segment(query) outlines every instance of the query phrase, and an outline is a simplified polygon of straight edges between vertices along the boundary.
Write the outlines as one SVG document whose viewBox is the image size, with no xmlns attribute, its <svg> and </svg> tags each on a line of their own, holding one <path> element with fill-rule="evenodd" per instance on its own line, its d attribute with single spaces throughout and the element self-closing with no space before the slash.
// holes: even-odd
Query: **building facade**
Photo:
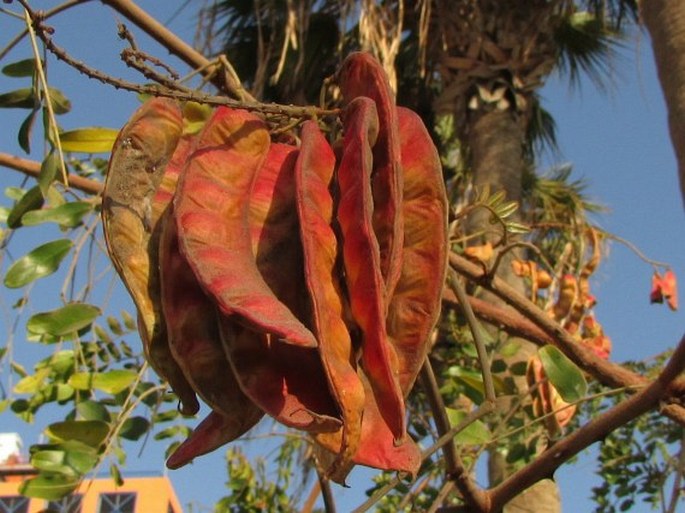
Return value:
<svg viewBox="0 0 685 513">
<path fill-rule="evenodd" d="M 118 485 L 112 478 L 86 478 L 76 490 L 59 501 L 49 501 L 25 497 L 19 493 L 19 487 L 23 481 L 37 475 L 34 468 L 21 459 L 21 439 L 16 434 L 0 434 L 0 513 L 183 513 L 180 504 L 168 476 L 124 477 L 124 484 Z"/>
</svg>

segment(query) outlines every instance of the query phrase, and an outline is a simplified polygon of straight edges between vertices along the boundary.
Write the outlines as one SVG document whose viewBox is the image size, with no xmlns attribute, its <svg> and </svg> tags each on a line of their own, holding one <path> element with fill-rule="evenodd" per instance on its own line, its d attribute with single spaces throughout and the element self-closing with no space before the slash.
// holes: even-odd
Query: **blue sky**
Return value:
<svg viewBox="0 0 685 513">
<path fill-rule="evenodd" d="M 638 246 L 649 258 L 670 263 L 679 277 L 685 276 L 685 235 L 682 202 L 676 174 L 676 165 L 667 130 L 666 115 L 647 34 L 636 32 L 621 53 L 622 58 L 614 63 L 614 88 L 605 94 L 585 80 L 573 91 L 565 78 L 552 77 L 542 92 L 544 104 L 556 119 L 561 155 L 545 156 L 542 169 L 551 164 L 572 162 L 575 177 L 587 179 L 589 196 L 607 206 L 610 212 L 596 219 L 602 227 Z M 614 345 L 613 361 L 646 359 L 674 345 L 682 337 L 685 317 L 682 310 L 673 313 L 663 305 L 649 305 L 651 268 L 626 247 L 614 241 L 591 286 L 600 301 L 595 312 Z M 79 59 L 116 75 L 138 79 L 120 63 L 118 53 L 124 46 L 116 37 L 116 15 L 95 1 L 50 21 L 56 28 L 55 39 Z M 86 79 L 73 70 L 51 60 L 49 70 L 51 83 L 65 92 L 73 101 L 73 111 L 59 119 L 64 129 L 92 126 L 120 127 L 138 105 L 135 96 Z M 208 506 L 224 494 L 225 466 L 222 450 L 198 460 L 193 466 L 169 473 L 183 505 L 192 502 Z M 581 456 L 577 463 L 563 467 L 557 474 L 567 511 L 591 511 L 590 488 L 595 483 L 593 458 Z M 164 471 L 160 444 L 149 443 L 139 458 L 137 446 L 130 447 L 129 469 L 137 471 Z M 0 151 L 21 155 L 14 138 L 24 112 L 1 111 Z M 53 420 L 43 416 L 31 427 L 16 420 L 9 412 L 0 413 L 2 431 L 21 431 L 27 445 L 38 441 L 39 427 Z M 359 469 L 353 476 L 351 489 L 340 491 L 342 510 L 361 501 L 369 473 Z M 165 22 L 185 2 L 176 0 L 164 2 L 147 0 L 139 3 Z M 21 22 L 0 14 L 0 48 L 21 28 Z M 193 39 L 194 20 L 180 15 L 167 25 L 187 40 Z M 6 332 L 12 323 L 11 293 L 0 292 L 1 305 L 0 328 Z M 17 337 L 17 355 L 30 361 L 41 350 Z M 31 56 L 29 47 L 25 43 L 14 49 L 2 64 Z M 20 183 L 18 176 L 6 170 L 0 174 L 0 189 Z M 0 76 L 0 93 L 23 86 L 24 82 Z M 28 249 L 46 236 L 35 229 L 25 236 Z M 138 43 L 163 58 L 167 56 L 141 34 Z M 55 6 L 57 2 L 35 1 L 33 6 L 43 9 Z M 36 143 L 32 158 L 39 159 L 41 146 Z M 124 296 L 113 300 L 124 305 L 130 304 Z M 632 511 L 649 511 L 636 506 Z"/>
</svg>

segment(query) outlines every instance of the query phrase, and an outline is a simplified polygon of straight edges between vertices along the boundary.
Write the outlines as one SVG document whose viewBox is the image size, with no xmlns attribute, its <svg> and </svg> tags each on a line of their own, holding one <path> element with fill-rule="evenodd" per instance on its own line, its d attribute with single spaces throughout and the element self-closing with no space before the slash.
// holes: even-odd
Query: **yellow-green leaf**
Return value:
<svg viewBox="0 0 685 513">
<path fill-rule="evenodd" d="M 43 385 L 45 380 L 49 375 L 52 369 L 44 368 L 37 371 L 36 374 L 27 376 L 21 379 L 14 387 L 13 391 L 18 394 L 29 394 L 37 392 Z"/>
<path fill-rule="evenodd" d="M 487 426 L 481 420 L 475 420 L 467 426 L 455 436 L 455 441 L 464 445 L 481 445 L 489 442 L 491 438 L 491 434 Z M 463 411 L 450 408 L 445 408 L 451 427 L 456 426 L 466 418 L 467 413 Z"/>
<path fill-rule="evenodd" d="M 97 127 L 86 127 L 60 133 L 60 140 L 63 150 L 68 152 L 91 153 L 110 153 L 119 131 L 111 128 Z"/>
<path fill-rule="evenodd" d="M 133 383 L 137 376 L 135 372 L 127 370 L 114 370 L 101 373 L 93 373 L 81 372 L 73 374 L 69 379 L 68 383 L 75 388 L 82 390 L 97 389 L 112 394 L 116 394 L 124 390 Z"/>
</svg>

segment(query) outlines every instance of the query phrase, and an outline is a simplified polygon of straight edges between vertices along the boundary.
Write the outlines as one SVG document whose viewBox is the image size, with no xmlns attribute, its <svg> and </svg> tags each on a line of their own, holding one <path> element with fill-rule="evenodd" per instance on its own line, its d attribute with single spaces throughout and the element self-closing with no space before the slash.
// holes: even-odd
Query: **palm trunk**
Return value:
<svg viewBox="0 0 685 513">
<path fill-rule="evenodd" d="M 641 13 L 645 24 L 651 36 L 653 49 L 659 77 L 667 106 L 670 132 L 678 163 L 682 198 L 685 203 L 685 86 L 685 19 L 685 2 L 673 0 L 642 0 L 641 5 Z"/>
<path fill-rule="evenodd" d="M 489 187 L 491 192 L 505 191 L 508 201 L 520 201 L 523 170 L 526 164 L 523 151 L 525 134 L 523 125 L 516 114 L 510 110 L 493 110 L 476 114 L 469 124 L 469 145 L 474 184 L 478 188 Z M 561 511 L 560 498 L 556 484 L 550 480 L 542 480 L 506 504 L 505 513 L 557 513 Z M 492 451 L 488 463 L 489 480 L 491 487 L 502 481 L 510 471 L 502 454 Z M 510 263 L 517 253 L 512 251 L 502 261 L 496 274 L 524 293 L 523 282 L 514 275 Z M 537 349 L 535 345 L 523 339 L 516 339 L 521 348 L 508 362 L 509 366 L 520 361 L 527 362 L 529 358 Z M 481 210 L 474 215 L 471 224 L 471 231 L 488 229 L 490 215 L 488 211 Z M 528 387 L 524 378 L 515 378 L 516 384 L 521 391 Z M 489 301 L 500 302 L 492 297 Z M 500 238 L 496 235 L 488 238 Z"/>
<path fill-rule="evenodd" d="M 469 147 L 472 159 L 471 163 L 474 177 L 474 185 L 478 187 L 489 186 L 492 191 L 505 190 L 508 200 L 519 201 L 521 196 L 521 181 L 523 169 L 523 150 L 524 134 L 519 122 L 515 119 L 515 115 L 509 110 L 496 110 L 480 114 L 470 125 Z"/>
</svg>

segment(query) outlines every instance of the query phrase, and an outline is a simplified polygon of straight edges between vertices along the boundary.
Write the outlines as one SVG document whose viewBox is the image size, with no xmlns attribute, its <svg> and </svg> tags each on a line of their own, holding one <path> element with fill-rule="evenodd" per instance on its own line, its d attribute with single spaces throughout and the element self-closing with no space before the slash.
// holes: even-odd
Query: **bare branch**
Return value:
<svg viewBox="0 0 685 513">
<path fill-rule="evenodd" d="M 38 178 L 40 174 L 41 166 L 39 162 L 22 158 L 5 153 L 0 153 L 0 166 L 9 168 L 20 172 L 26 175 Z M 100 181 L 93 180 L 72 174 L 68 174 L 69 187 L 93 195 L 100 195 L 103 189 L 103 185 Z"/>
</svg>

